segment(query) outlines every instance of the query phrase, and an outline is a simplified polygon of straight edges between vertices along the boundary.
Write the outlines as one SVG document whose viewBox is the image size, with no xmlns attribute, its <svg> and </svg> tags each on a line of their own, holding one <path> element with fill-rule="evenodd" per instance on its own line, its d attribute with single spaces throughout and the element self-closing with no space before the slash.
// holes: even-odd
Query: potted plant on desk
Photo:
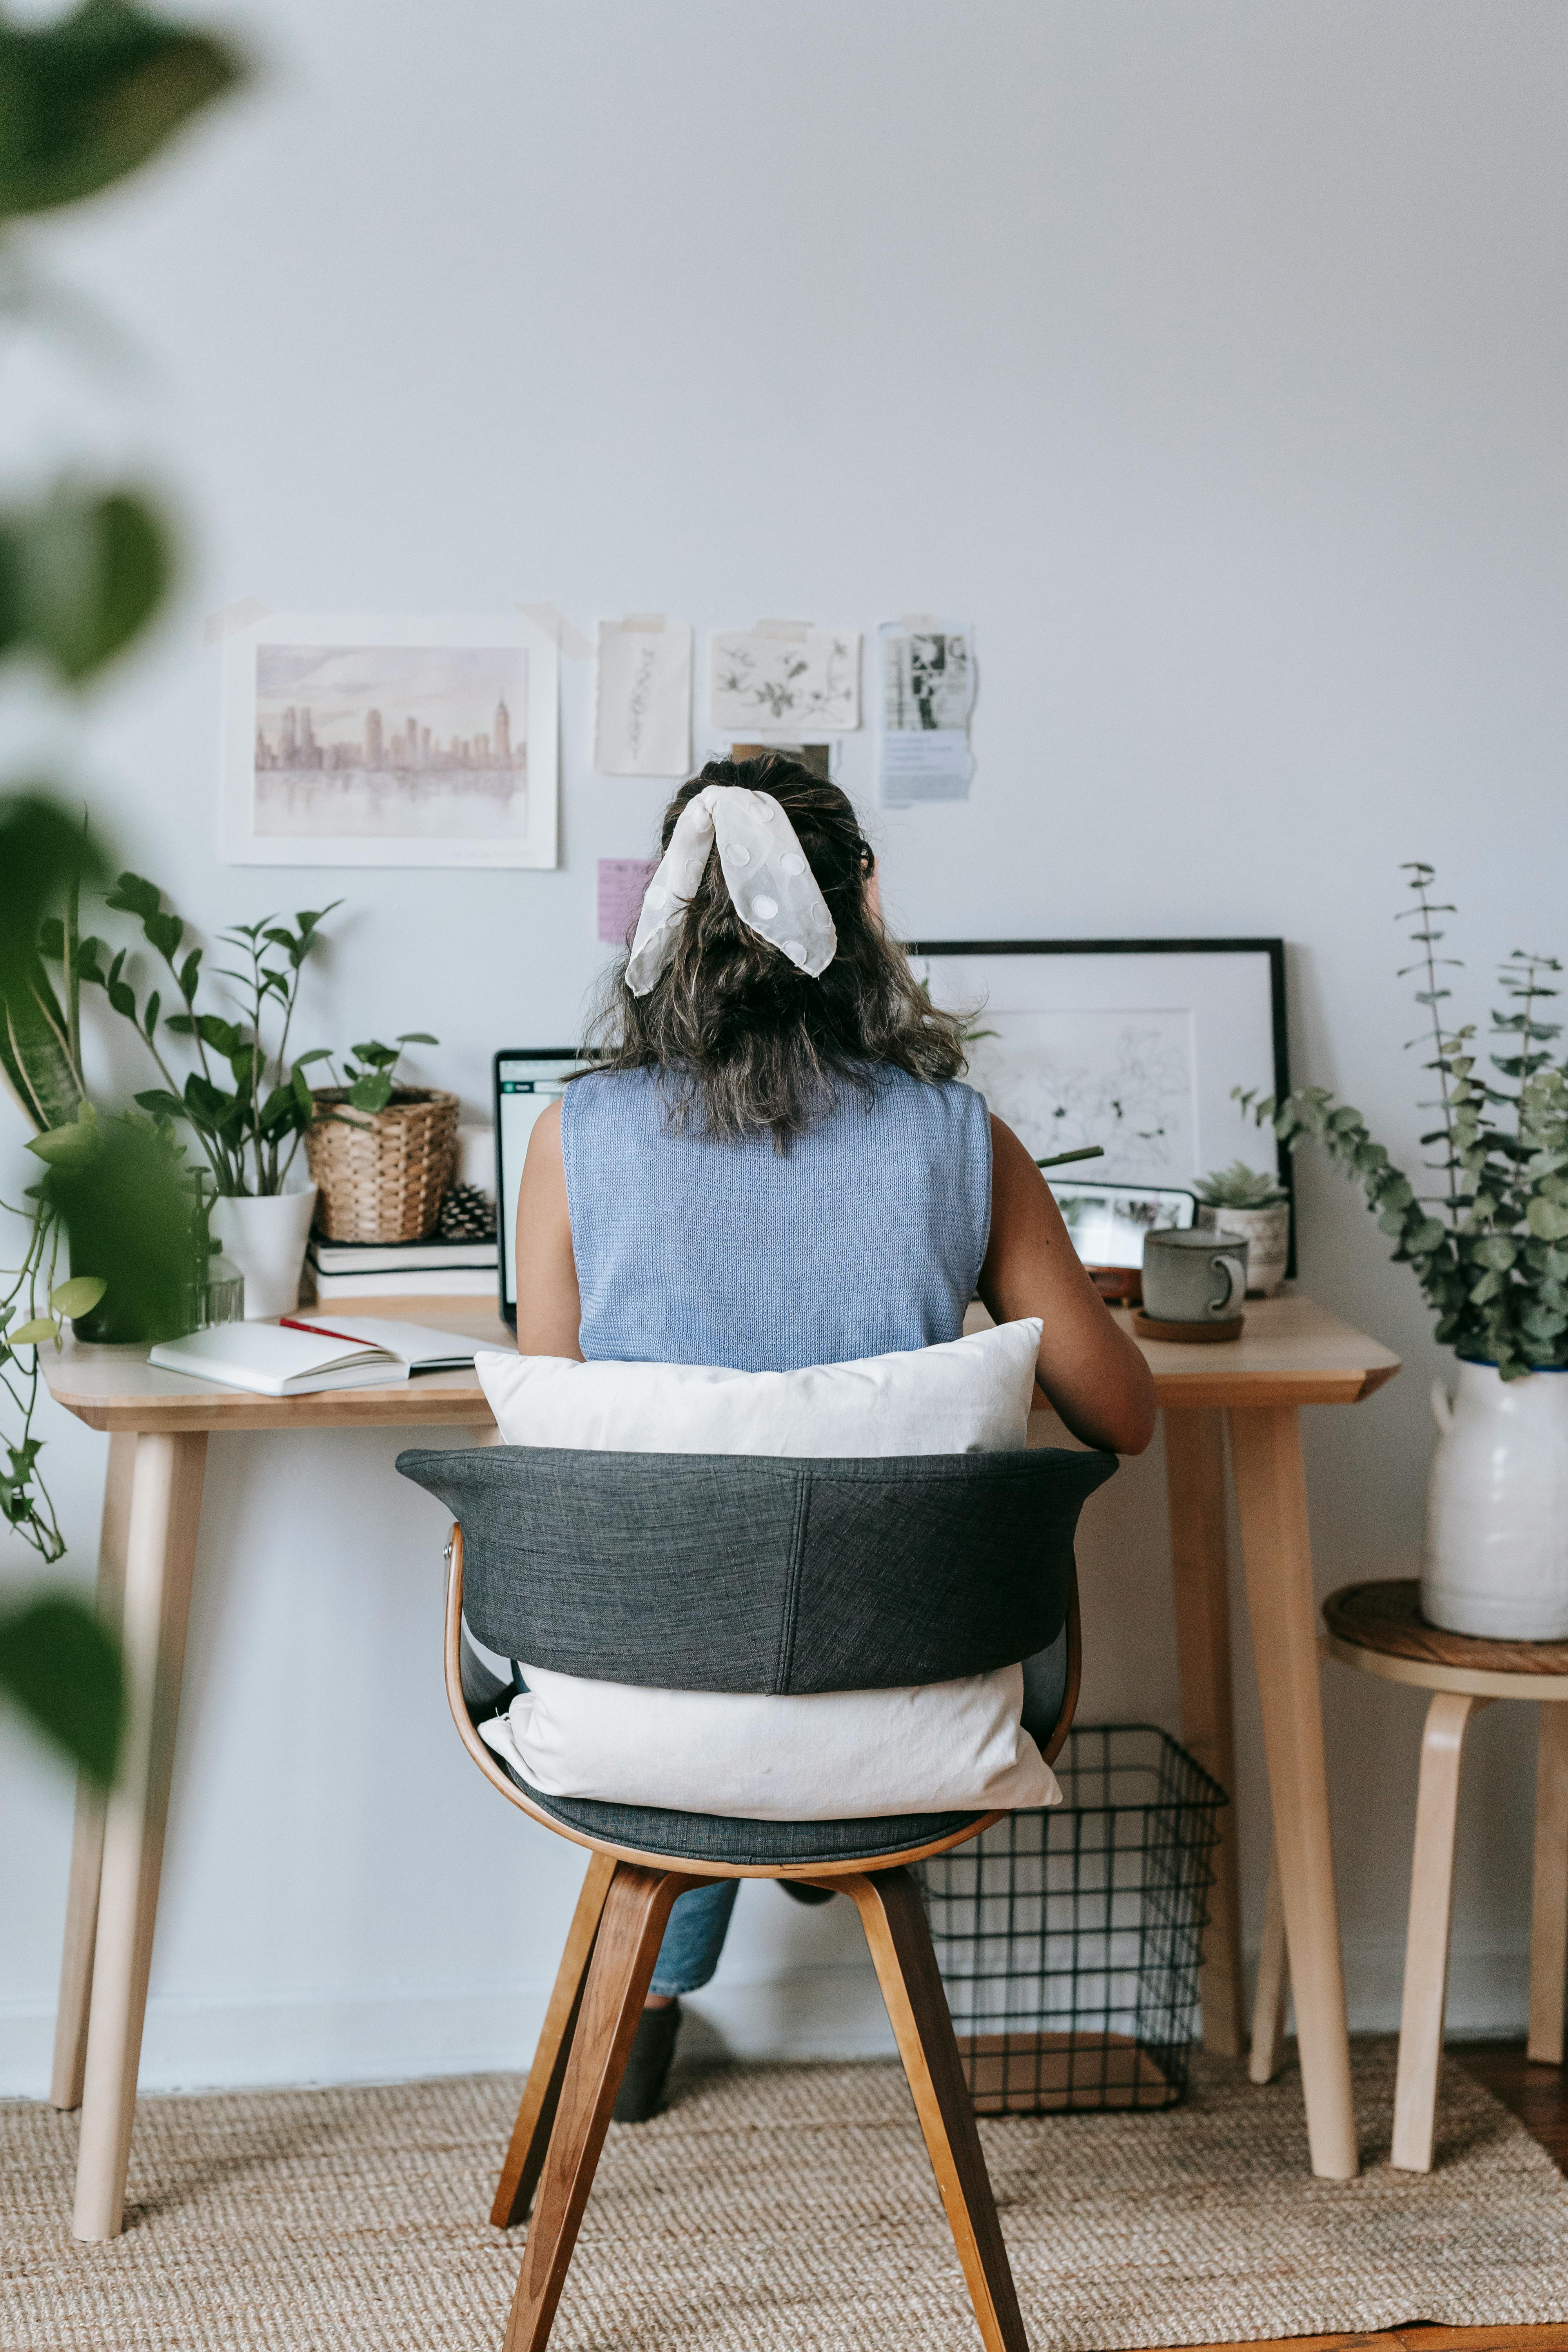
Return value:
<svg viewBox="0 0 1568 2352">
<path fill-rule="evenodd" d="M 314 1184 L 289 1186 L 300 1142 L 316 1112 L 306 1068 L 328 1056 L 325 1047 L 287 1057 L 302 969 L 319 941 L 319 927 L 331 908 L 297 913 L 294 929 L 271 917 L 219 935 L 239 963 L 220 971 L 238 992 L 240 1019 L 232 1019 L 200 1003 L 203 955 L 154 883 L 125 871 L 107 898 L 109 908 L 138 919 L 145 940 L 166 969 L 173 988 L 140 993 L 126 972 L 128 952 L 91 935 L 74 941 L 58 922 L 45 926 L 44 950 L 63 965 L 68 997 L 84 983 L 101 989 L 110 1007 L 133 1028 L 163 1083 L 135 1097 L 151 1116 L 189 1125 L 206 1162 L 216 1195 L 210 1208 L 211 1235 L 245 1278 L 245 1314 L 251 1318 L 289 1313 L 298 1303 L 304 1253 L 315 1203 Z M 182 1079 L 169 1059 L 178 1050 L 195 1059 Z"/>
<path fill-rule="evenodd" d="M 1284 1283 L 1289 1258 L 1289 1199 L 1274 1174 L 1253 1170 L 1238 1158 L 1226 1169 L 1215 1171 L 1194 1184 L 1200 1227 L 1234 1234 L 1248 1241 L 1248 1296 L 1274 1297 Z"/>
<path fill-rule="evenodd" d="M 1436 1319 L 1436 1335 L 1460 1360 L 1457 1399 L 1435 1381 L 1431 1399 L 1440 1434 L 1429 1483 L 1421 1607 L 1430 1622 L 1448 1630 L 1497 1638 L 1556 1641 L 1568 1637 L 1568 1067 L 1555 1047 L 1563 1024 L 1544 1017 L 1557 992 L 1558 959 L 1516 951 L 1500 968 L 1507 1009 L 1493 1013 L 1490 1032 L 1502 1049 L 1481 1061 L 1472 1026 L 1446 1031 L 1439 1009 L 1451 992 L 1438 981 L 1436 915 L 1454 911 L 1427 898 L 1434 869 L 1415 863 L 1413 877 L 1419 1002 L 1428 1013 L 1438 1121 L 1421 1141 L 1437 1148 L 1436 1191 L 1422 1192 L 1372 1138 L 1362 1114 L 1319 1087 L 1296 1089 L 1283 1103 L 1237 1094 L 1292 1148 L 1310 1139 L 1362 1184 L 1398 1260 L 1411 1264 Z"/>
<path fill-rule="evenodd" d="M 397 1085 L 395 1073 L 405 1045 L 439 1042 L 426 1033 L 405 1033 L 391 1046 L 374 1039 L 355 1046 L 345 1065 L 343 1084 L 317 1090 L 315 1117 L 305 1136 L 308 1160 L 321 1196 L 317 1224 L 323 1236 L 333 1243 L 393 1244 L 425 1240 L 434 1232 L 457 1164 L 459 1097 L 451 1092 Z"/>
</svg>

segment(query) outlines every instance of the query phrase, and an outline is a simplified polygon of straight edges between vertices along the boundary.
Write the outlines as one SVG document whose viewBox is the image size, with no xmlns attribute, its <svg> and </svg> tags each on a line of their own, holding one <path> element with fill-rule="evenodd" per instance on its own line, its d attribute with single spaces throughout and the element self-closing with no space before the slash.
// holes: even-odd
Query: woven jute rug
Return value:
<svg viewBox="0 0 1568 2352">
<path fill-rule="evenodd" d="M 1329 2184 L 1310 2176 L 1298 2075 L 1258 2089 L 1237 2066 L 1199 2060 L 1190 2105 L 1165 2115 L 996 2119 L 981 2128 L 1035 2352 L 1097 2352 L 1431 2322 L 1493 2325 L 1568 2319 L 1568 2182 L 1508 2113 L 1453 2063 L 1446 2067 L 1436 2172 L 1418 2178 L 1389 2168 L 1394 2051 L 1377 2042 L 1358 2048 L 1355 2078 L 1365 2169 L 1354 2183 Z M 502 2239 L 484 2219 L 520 2084 L 508 2075 L 363 2088 L 151 2098 L 138 2105 L 127 2232 L 114 2242 L 81 2246 L 68 2232 L 77 2120 L 32 2103 L 0 2107 L 0 2346 L 26 2352 L 496 2352 L 515 2279 L 521 2232 Z M 675 2104 L 651 2125 L 612 2128 L 556 2324 L 563 2352 L 977 2352 L 978 2338 L 901 2074 L 890 2063 L 740 2068 L 677 2076 Z"/>
</svg>

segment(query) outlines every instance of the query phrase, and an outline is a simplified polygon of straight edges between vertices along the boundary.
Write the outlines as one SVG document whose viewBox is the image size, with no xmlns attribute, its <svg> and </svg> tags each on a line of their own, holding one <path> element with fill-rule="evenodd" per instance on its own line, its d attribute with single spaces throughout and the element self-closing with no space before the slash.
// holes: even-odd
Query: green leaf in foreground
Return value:
<svg viewBox="0 0 1568 2352">
<path fill-rule="evenodd" d="M 49 1305 L 57 1315 L 71 1318 L 84 1316 L 102 1300 L 108 1286 L 105 1278 L 78 1275 L 57 1285 L 50 1294 Z"/>
<path fill-rule="evenodd" d="M 32 1318 L 6 1333 L 7 1345 L 14 1346 L 40 1344 L 58 1336 L 58 1325 L 52 1316 Z"/>
<path fill-rule="evenodd" d="M 8 641 L 28 646 L 45 656 L 72 683 L 88 677 L 138 635 L 162 602 L 173 572 L 173 545 L 167 528 L 149 500 L 129 489 L 104 489 L 62 479 L 33 512 L 11 517 L 3 524 L 12 594 L 7 602 Z"/>
<path fill-rule="evenodd" d="M 112 184 L 148 159 L 184 124 L 241 78 L 242 63 L 235 48 L 187 25 L 169 23 L 125 0 L 85 0 L 72 14 L 43 25 L 0 25 L 0 214 L 27 214 L 75 201 Z"/>
<path fill-rule="evenodd" d="M 65 1594 L 44 1594 L 0 1614 L 0 1685 L 38 1731 L 102 1785 L 112 1780 L 119 1755 L 124 1711 L 123 1675 L 118 1649 L 100 1622 L 85 1605 Z"/>
</svg>

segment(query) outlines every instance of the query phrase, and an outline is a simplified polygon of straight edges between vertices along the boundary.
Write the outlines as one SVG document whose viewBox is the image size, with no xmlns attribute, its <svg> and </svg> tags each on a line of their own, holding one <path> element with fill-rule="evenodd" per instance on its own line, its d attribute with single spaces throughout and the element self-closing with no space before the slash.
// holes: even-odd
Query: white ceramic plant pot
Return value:
<svg viewBox="0 0 1568 2352">
<path fill-rule="evenodd" d="M 317 1199 L 313 1184 L 302 1191 L 267 1197 L 221 1197 L 213 1203 L 209 1227 L 225 1253 L 244 1275 L 246 1320 L 290 1315 L 298 1306 L 305 1251 Z"/>
<path fill-rule="evenodd" d="M 1196 1223 L 1204 1230 L 1230 1232 L 1249 1241 L 1247 1297 L 1275 1297 L 1285 1280 L 1289 1255 L 1289 1204 L 1286 1201 L 1272 1205 L 1250 1210 L 1199 1205 Z"/>
<path fill-rule="evenodd" d="M 1559 1641 L 1568 1637 L 1568 1373 L 1539 1371 L 1505 1383 L 1495 1367 L 1460 1362 L 1457 1397 L 1451 1402 L 1441 1379 L 1432 1384 L 1432 1407 L 1441 1433 L 1429 1478 L 1421 1609 L 1429 1622 L 1447 1630 L 1493 1638 Z"/>
</svg>

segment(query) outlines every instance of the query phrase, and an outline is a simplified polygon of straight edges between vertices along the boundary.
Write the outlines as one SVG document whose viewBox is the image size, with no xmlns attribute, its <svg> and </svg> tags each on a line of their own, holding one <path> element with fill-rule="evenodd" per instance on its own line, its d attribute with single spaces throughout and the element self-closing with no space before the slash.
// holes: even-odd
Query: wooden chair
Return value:
<svg viewBox="0 0 1568 2352">
<path fill-rule="evenodd" d="M 1390 1580 L 1346 1586 L 1324 1602 L 1324 1654 L 1371 1675 L 1433 1691 L 1423 1739 L 1406 1945 L 1392 2155 L 1394 2166 L 1419 2172 L 1432 2168 L 1436 2095 L 1443 2047 L 1458 1799 L 1465 1736 L 1475 1715 L 1499 1699 L 1541 1702 L 1538 1741 L 1528 2054 L 1531 2060 L 1561 2066 L 1564 2053 L 1564 2004 L 1568 1980 L 1568 1643 L 1510 1642 L 1447 1633 L 1423 1621 L 1416 1580 Z M 1277 1856 L 1272 1863 L 1253 2025 L 1252 2078 L 1267 2082 L 1276 2071 L 1289 1985 Z"/>
<path fill-rule="evenodd" d="M 496 2192 L 490 2220 L 505 2229 L 531 2215 L 505 2352 L 543 2352 L 671 1906 L 680 1893 L 716 1878 L 778 1878 L 840 1891 L 857 1906 L 987 2352 L 1027 2352 L 1027 2341 L 912 1864 L 969 1839 L 999 1817 L 994 1811 L 802 1823 L 741 1821 L 544 1796 L 510 1774 L 476 1727 L 497 1704 L 465 1688 L 464 1615 L 487 1647 L 582 1674 L 607 1664 L 595 1614 L 615 1623 L 622 1681 L 633 1680 L 634 1620 L 662 1648 L 657 1669 L 704 1677 L 666 1687 L 721 1687 L 751 1648 L 752 1686 L 889 1687 L 942 1677 L 928 1669 L 938 1650 L 962 1660 L 951 1673 L 977 1672 L 1049 1647 L 1059 1663 L 1060 1706 L 1045 1754 L 1057 1753 L 1076 1706 L 1080 1646 L 1071 1541 L 1081 1501 L 1115 1468 L 1114 1457 L 1074 1454 L 942 1457 L 869 1465 L 558 1454 L 542 1448 L 401 1455 L 398 1467 L 454 1504 L 446 1620 L 446 1683 L 454 1722 L 472 1759 L 497 1791 L 531 1819 L 589 1849 L 591 1857 Z M 715 1571 L 739 1519 L 767 1555 L 767 1489 L 795 1497 L 777 1518 L 795 1533 L 752 1580 L 760 1611 L 714 1623 Z M 882 1593 L 899 1623 L 860 1606 L 884 1559 L 902 1558 L 901 1593 Z M 706 1491 L 707 1509 L 657 1514 L 647 1504 L 675 1463 L 686 1502 Z M 706 1551 L 689 1622 L 680 1618 L 698 1544 Z M 791 1612 L 791 1674 L 781 1675 L 775 1637 Z M 611 1487 L 600 1525 L 582 1520 L 584 1499 Z M 483 1490 L 500 1487 L 508 1504 L 500 1525 Z M 780 1613 L 779 1568 L 793 1604 Z M 826 1680 L 837 1646 L 843 1680 Z"/>
</svg>

